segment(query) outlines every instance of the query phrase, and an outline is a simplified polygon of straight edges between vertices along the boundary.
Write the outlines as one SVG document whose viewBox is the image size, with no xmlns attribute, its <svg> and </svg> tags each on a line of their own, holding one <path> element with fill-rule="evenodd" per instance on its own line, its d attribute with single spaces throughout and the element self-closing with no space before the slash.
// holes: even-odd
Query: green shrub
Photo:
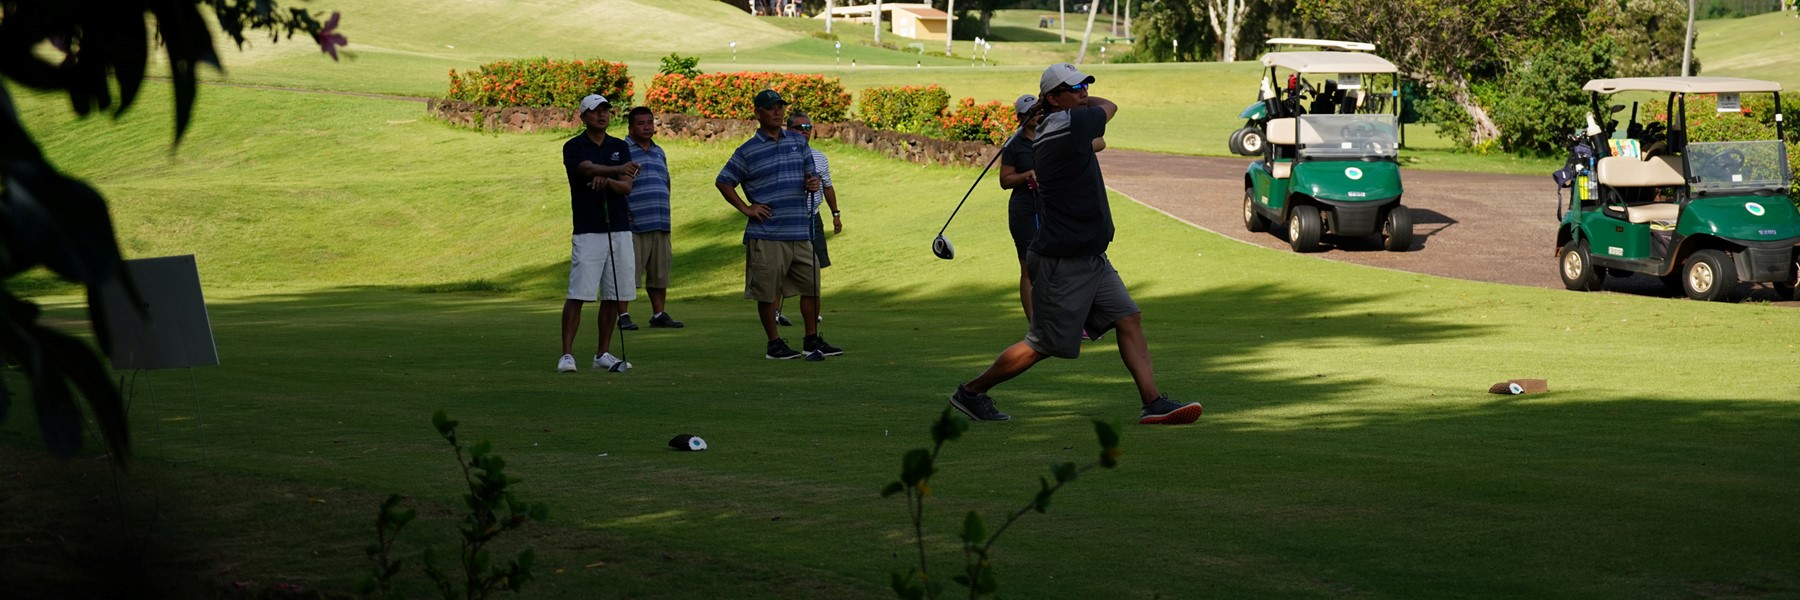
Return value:
<svg viewBox="0 0 1800 600">
<path fill-rule="evenodd" d="M 697 68 L 699 57 L 683 57 L 677 53 L 672 53 L 660 60 L 659 74 L 678 74 L 691 77 L 703 74 Z"/>
<path fill-rule="evenodd" d="M 478 70 L 459 73 L 453 69 L 449 72 L 450 86 L 446 98 L 484 106 L 509 107 L 575 107 L 585 95 L 599 93 L 610 100 L 619 114 L 630 108 L 634 94 L 633 85 L 625 64 L 596 60 L 552 60 L 545 57 L 521 60 L 501 61 L 482 65 Z"/>
<path fill-rule="evenodd" d="M 1501 132 L 1499 143 L 1505 150 L 1518 154 L 1548 156 L 1563 152 L 1565 135 L 1585 123 L 1584 115 L 1588 109 L 1588 93 L 1581 88 L 1589 80 L 1610 75 L 1615 47 L 1609 40 L 1603 38 L 1597 41 L 1561 41 L 1547 42 L 1503 75 L 1488 95 L 1482 96 L 1482 102 Z"/>
<path fill-rule="evenodd" d="M 987 141 L 997 145 L 1003 142 L 1017 127 L 1017 118 L 1009 104 L 995 101 L 979 104 L 972 98 L 962 98 L 955 111 L 947 112 L 939 118 L 939 128 L 947 139 L 955 141 Z"/>
<path fill-rule="evenodd" d="M 872 128 L 923 134 L 930 132 L 937 127 L 939 119 L 949 105 L 949 95 L 937 84 L 922 86 L 876 87 L 863 90 L 858 101 L 859 115 L 866 124 Z"/>
<path fill-rule="evenodd" d="M 752 100 L 755 94 L 765 89 L 776 89 L 790 104 L 789 109 L 806 111 L 814 120 L 824 122 L 841 122 L 847 118 L 851 99 L 838 78 L 807 74 L 792 74 L 765 72 L 706 73 L 693 77 L 677 74 L 658 75 L 654 78 L 646 97 L 646 105 L 658 112 L 686 114 L 711 118 L 734 119 L 754 119 Z"/>
</svg>

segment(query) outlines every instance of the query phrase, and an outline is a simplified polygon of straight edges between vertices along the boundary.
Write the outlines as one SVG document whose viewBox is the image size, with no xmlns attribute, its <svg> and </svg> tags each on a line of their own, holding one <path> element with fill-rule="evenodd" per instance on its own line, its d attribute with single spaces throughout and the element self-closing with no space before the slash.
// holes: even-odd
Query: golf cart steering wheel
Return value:
<svg viewBox="0 0 1800 600">
<path fill-rule="evenodd" d="M 1378 137 L 1379 133 L 1375 125 L 1368 121 L 1357 121 L 1342 127 L 1341 134 L 1346 140 L 1355 141 L 1367 141 Z"/>
<path fill-rule="evenodd" d="M 1745 156 L 1741 150 L 1731 149 L 1714 156 L 1707 161 L 1707 168 L 1717 176 L 1723 177 L 1739 172 L 1746 162 Z"/>
</svg>

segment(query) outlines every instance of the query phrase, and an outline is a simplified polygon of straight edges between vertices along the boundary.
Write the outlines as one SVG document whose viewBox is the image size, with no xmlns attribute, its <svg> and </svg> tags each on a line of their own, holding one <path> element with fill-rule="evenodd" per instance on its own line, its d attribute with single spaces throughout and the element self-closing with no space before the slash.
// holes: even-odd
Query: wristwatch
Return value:
<svg viewBox="0 0 1800 600">
<path fill-rule="evenodd" d="M 841 212 L 835 210 L 831 212 L 831 213 L 834 218 L 841 216 Z"/>
</svg>

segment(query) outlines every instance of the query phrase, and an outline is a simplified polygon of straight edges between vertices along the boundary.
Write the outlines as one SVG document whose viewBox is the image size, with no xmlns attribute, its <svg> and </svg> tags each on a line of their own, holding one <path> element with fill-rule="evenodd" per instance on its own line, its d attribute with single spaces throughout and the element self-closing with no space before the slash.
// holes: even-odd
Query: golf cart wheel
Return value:
<svg viewBox="0 0 1800 600">
<path fill-rule="evenodd" d="M 1396 204 L 1388 212 L 1383 222 L 1381 233 L 1384 249 L 1391 252 L 1404 252 L 1411 248 L 1413 234 L 1409 208 L 1402 205 Z"/>
<path fill-rule="evenodd" d="M 1800 282 L 1800 258 L 1797 258 L 1795 264 L 1790 265 L 1790 280 L 1786 282 L 1776 282 L 1774 286 L 1779 298 L 1783 300 L 1791 301 L 1796 299 L 1796 287 Z"/>
<path fill-rule="evenodd" d="M 1288 221 L 1288 240 L 1292 249 L 1297 252 L 1313 252 L 1321 250 L 1320 243 L 1323 232 L 1323 225 L 1321 215 L 1317 207 L 1309 205 L 1301 205 L 1293 208 Z"/>
<path fill-rule="evenodd" d="M 1706 249 L 1694 253 L 1684 264 L 1682 272 L 1683 290 L 1689 298 L 1704 301 L 1724 301 L 1738 284 L 1734 262 L 1723 252 L 1713 249 Z"/>
<path fill-rule="evenodd" d="M 1566 289 L 1574 291 L 1594 291 L 1600 289 L 1605 275 L 1592 264 L 1588 243 L 1584 240 L 1574 240 L 1563 246 L 1559 255 L 1559 272 Z"/>
<path fill-rule="evenodd" d="M 1243 217 L 1246 230 L 1250 232 L 1263 232 L 1268 231 L 1271 221 L 1259 213 L 1254 206 L 1254 189 L 1247 186 L 1243 204 Z"/>
<path fill-rule="evenodd" d="M 1241 134 L 1239 137 L 1238 145 L 1242 150 L 1242 154 L 1249 156 L 1260 156 L 1263 152 L 1265 141 L 1263 132 L 1259 129 L 1253 126 L 1246 126 L 1240 130 Z"/>
<path fill-rule="evenodd" d="M 1239 129 L 1231 134 L 1228 139 L 1228 149 L 1231 153 L 1241 155 L 1250 155 L 1243 149 L 1242 140 L 1246 129 Z"/>
</svg>

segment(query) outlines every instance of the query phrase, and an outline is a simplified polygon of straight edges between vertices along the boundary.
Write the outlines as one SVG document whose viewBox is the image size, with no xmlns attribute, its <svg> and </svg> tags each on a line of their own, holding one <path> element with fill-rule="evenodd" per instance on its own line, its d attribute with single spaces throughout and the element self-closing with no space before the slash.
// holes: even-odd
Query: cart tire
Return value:
<svg viewBox="0 0 1800 600">
<path fill-rule="evenodd" d="M 1264 134 L 1260 129 L 1253 126 L 1247 126 L 1239 130 L 1243 133 L 1238 137 L 1238 144 L 1245 156 L 1259 156 L 1263 153 L 1265 142 Z"/>
<path fill-rule="evenodd" d="M 1272 222 L 1258 212 L 1254 205 L 1254 188 L 1246 187 L 1243 205 L 1243 217 L 1246 230 L 1250 232 L 1267 232 Z"/>
<path fill-rule="evenodd" d="M 1566 289 L 1574 291 L 1594 291 L 1599 290 L 1604 279 L 1603 272 L 1592 264 L 1588 243 L 1584 240 L 1573 240 L 1563 246 L 1558 257 L 1559 273 Z"/>
<path fill-rule="evenodd" d="M 1240 129 L 1233 132 L 1228 139 L 1228 149 L 1231 153 L 1239 155 L 1247 155 L 1240 143 L 1244 133 L 1244 129 Z"/>
<path fill-rule="evenodd" d="M 1797 257 L 1795 265 L 1790 265 L 1791 270 L 1790 275 L 1790 281 L 1784 282 L 1775 282 L 1774 287 L 1778 295 L 1781 300 L 1791 301 L 1796 299 L 1796 285 L 1800 283 L 1800 257 Z"/>
<path fill-rule="evenodd" d="M 1323 232 L 1322 218 L 1318 208 L 1310 205 L 1295 206 L 1291 211 L 1288 223 L 1288 240 L 1292 249 L 1297 252 L 1315 252 L 1321 250 L 1320 242 Z"/>
<path fill-rule="evenodd" d="M 1388 212 L 1383 222 L 1381 234 L 1384 249 L 1391 252 L 1404 252 L 1411 248 L 1413 235 L 1412 224 L 1409 209 L 1403 205 L 1396 204 Z"/>
<path fill-rule="evenodd" d="M 1689 298 L 1704 301 L 1725 301 L 1737 285 L 1738 281 L 1734 262 L 1723 252 L 1713 249 L 1705 249 L 1694 253 L 1684 264 L 1682 271 L 1683 290 Z"/>
</svg>

